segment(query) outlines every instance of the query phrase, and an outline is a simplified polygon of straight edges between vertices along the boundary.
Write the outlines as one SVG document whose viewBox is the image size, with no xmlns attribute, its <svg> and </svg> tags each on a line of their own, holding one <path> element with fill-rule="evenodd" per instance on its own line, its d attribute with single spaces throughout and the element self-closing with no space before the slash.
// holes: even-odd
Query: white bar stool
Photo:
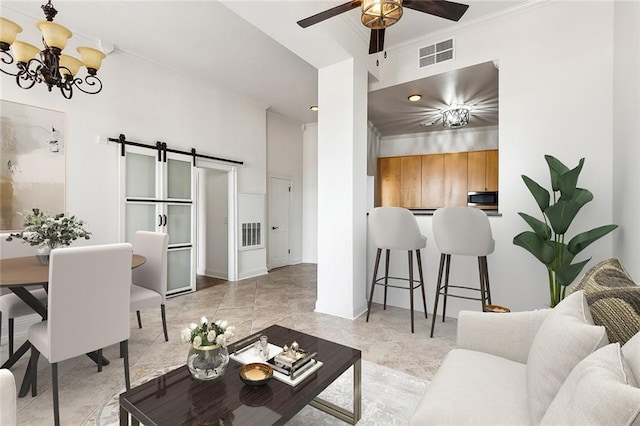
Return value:
<svg viewBox="0 0 640 426">
<path fill-rule="evenodd" d="M 447 207 L 438 209 L 434 212 L 432 224 L 435 242 L 438 249 L 441 253 L 437 284 L 430 336 L 433 337 L 439 299 L 440 294 L 444 296 L 442 321 L 445 321 L 447 298 L 452 297 L 481 301 L 483 307 L 491 304 L 491 297 L 487 261 L 487 255 L 494 251 L 495 243 L 492 234 L 489 220 L 485 212 L 477 208 L 465 207 Z M 451 259 L 451 255 L 474 256 L 478 258 L 479 277 L 480 283 L 479 288 L 455 285 L 449 285 L 449 276 Z M 449 288 L 479 291 L 480 297 L 471 297 L 458 294 L 449 294 Z M 443 271 L 444 269 L 444 288 L 442 285 Z"/>
<path fill-rule="evenodd" d="M 384 303 L 383 307 L 386 311 L 387 293 L 388 287 L 398 288 L 408 290 L 410 295 L 411 332 L 414 333 L 414 300 L 413 293 L 415 289 L 421 287 L 425 315 L 427 319 L 426 299 L 420 250 L 426 247 L 427 238 L 422 235 L 414 215 L 407 208 L 393 207 L 379 207 L 372 210 L 369 215 L 370 232 L 377 250 L 366 320 L 368 322 L 371 309 L 375 285 L 384 285 Z M 406 250 L 408 255 L 409 278 L 389 277 L 389 268 L 390 252 L 392 250 Z M 386 252 L 385 275 L 378 280 L 377 276 L 381 253 L 384 248 Z M 419 281 L 414 280 L 413 269 L 413 254 L 415 250 L 419 276 Z M 389 279 L 394 280 L 408 281 L 408 286 L 392 285 L 388 283 Z"/>
</svg>

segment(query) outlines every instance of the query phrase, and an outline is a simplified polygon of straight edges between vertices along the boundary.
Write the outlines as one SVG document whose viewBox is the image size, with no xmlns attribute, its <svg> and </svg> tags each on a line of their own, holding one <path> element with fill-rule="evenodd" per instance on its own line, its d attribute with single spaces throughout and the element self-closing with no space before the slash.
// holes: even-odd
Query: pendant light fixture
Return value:
<svg viewBox="0 0 640 426">
<path fill-rule="evenodd" d="M 74 88 L 88 94 L 98 94 L 102 89 L 102 82 L 97 76 L 97 72 L 105 55 L 102 51 L 88 47 L 78 47 L 77 50 L 81 57 L 81 61 L 62 52 L 72 34 L 66 27 L 53 22 L 57 11 L 49 0 L 47 4 L 41 6 L 47 21 L 40 21 L 36 25 L 42 34 L 43 51 L 31 44 L 16 40 L 17 34 L 22 32 L 22 28 L 14 22 L 0 17 L 0 71 L 14 77 L 18 86 L 24 89 L 30 89 L 37 83 L 45 83 L 50 92 L 54 87 L 59 88 L 64 98 L 70 99 L 73 95 Z M 83 66 L 87 68 L 87 74 L 83 79 L 75 76 Z M 15 63 L 17 69 L 10 70 L 7 66 Z"/>
<path fill-rule="evenodd" d="M 455 105 L 447 108 L 441 111 L 442 113 L 443 126 L 449 128 L 459 128 L 464 126 L 469 123 L 470 113 L 471 107 L 464 105 Z"/>
</svg>

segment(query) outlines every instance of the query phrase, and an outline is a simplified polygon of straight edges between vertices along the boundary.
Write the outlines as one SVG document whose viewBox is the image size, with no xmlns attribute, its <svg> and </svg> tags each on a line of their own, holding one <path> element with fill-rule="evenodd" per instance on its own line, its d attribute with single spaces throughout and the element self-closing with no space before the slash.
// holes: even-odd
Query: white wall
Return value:
<svg viewBox="0 0 640 426">
<path fill-rule="evenodd" d="M 640 207 L 639 187 L 640 177 L 640 169 L 637 162 L 640 157 L 640 128 L 639 124 L 640 106 L 640 1 L 615 1 L 614 6 L 614 66 L 613 153 L 613 210 L 614 222 L 622 225 L 622 229 L 614 237 L 614 255 L 619 257 L 627 270 L 636 280 L 640 280 L 640 264 L 637 260 L 640 254 L 640 223 L 637 218 Z"/>
<path fill-rule="evenodd" d="M 188 150 L 193 147 L 200 153 L 245 161 L 238 169 L 238 192 L 266 193 L 266 106 L 255 103 L 208 82 L 199 81 L 190 76 L 181 75 L 116 50 L 105 59 L 99 74 L 104 83 L 104 90 L 98 95 L 75 94 L 71 100 L 67 100 L 54 90 L 50 94 L 42 84 L 30 90 L 19 89 L 9 76 L 3 75 L 0 95 L 3 99 L 65 112 L 66 182 L 66 210 L 86 221 L 93 235 L 88 244 L 110 243 L 118 240 L 118 144 L 97 144 L 97 135 L 116 137 L 123 132 L 129 140 L 153 144 L 159 140 L 166 142 L 169 147 Z M 240 254 L 240 267 L 252 270 L 265 268 L 265 256 L 243 259 Z M 6 17 L 20 22 L 23 27 L 32 26 L 23 16 L 9 16 L 9 10 Z M 77 35 L 72 39 L 79 44 L 96 44 Z"/>
<path fill-rule="evenodd" d="M 281 177 L 290 179 L 292 183 L 292 195 L 291 199 L 289 247 L 291 251 L 289 258 L 289 263 L 294 265 L 303 261 L 302 246 L 303 186 L 303 165 L 302 161 L 303 155 L 303 130 L 300 123 L 271 111 L 267 111 L 267 168 L 269 176 Z"/>
<path fill-rule="evenodd" d="M 488 259 L 493 299 L 494 303 L 505 305 L 516 311 L 543 307 L 549 304 L 546 268 L 526 251 L 512 244 L 513 237 L 528 227 L 516 213 L 522 211 L 536 216 L 537 206 L 519 176 L 523 173 L 540 182 L 548 183 L 548 169 L 543 158 L 544 154 L 552 154 L 573 168 L 582 156 L 586 161 L 579 184 L 592 191 L 595 199 L 582 209 L 570 231 L 570 235 L 601 225 L 613 222 L 612 204 L 613 82 L 613 2 L 545 2 L 520 12 L 420 41 L 401 49 L 390 51 L 381 71 L 382 81 L 370 85 L 373 90 L 492 60 L 498 60 L 500 65 L 499 82 L 499 115 L 501 217 L 490 217 L 496 245 L 495 251 Z M 456 60 L 421 70 L 417 69 L 415 58 L 419 47 L 452 35 L 456 41 Z M 436 250 L 431 229 L 431 216 L 419 216 L 418 222 L 429 243 L 422 256 L 426 271 L 428 302 L 432 307 L 439 255 Z M 476 259 L 454 260 L 451 279 L 463 283 L 477 283 Z M 612 255 L 612 237 L 608 236 L 590 246 L 578 256 L 581 260 L 593 257 L 587 268 Z M 479 309 L 478 302 L 450 300 L 447 315 L 454 315 L 462 308 Z M 407 292 L 390 292 L 391 303 L 400 306 L 409 306 Z M 392 266 L 392 272 L 399 274 L 406 271 L 406 256 L 400 255 Z M 371 275 L 373 259 L 369 250 L 368 271 Z M 637 138 L 624 143 L 637 143 Z"/>
<path fill-rule="evenodd" d="M 380 144 L 380 150 L 379 157 L 418 155 L 441 153 L 473 151 L 495 149 L 499 149 L 498 136 L 498 126 L 487 126 L 489 127 L 471 128 L 464 128 L 453 130 L 428 132 L 411 134 L 388 136 L 382 137 Z"/>
<path fill-rule="evenodd" d="M 318 221 L 318 128 L 317 123 L 304 124 L 303 141 L 303 157 L 302 161 L 303 167 L 303 203 L 302 220 L 303 226 L 302 233 L 302 261 L 308 263 L 317 263 L 318 259 L 318 231 L 317 227 Z"/>
</svg>

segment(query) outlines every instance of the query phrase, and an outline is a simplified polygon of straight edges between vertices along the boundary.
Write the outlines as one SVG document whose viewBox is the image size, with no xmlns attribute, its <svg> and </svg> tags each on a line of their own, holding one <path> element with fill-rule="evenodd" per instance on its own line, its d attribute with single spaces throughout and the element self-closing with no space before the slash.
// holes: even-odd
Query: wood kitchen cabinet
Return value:
<svg viewBox="0 0 640 426">
<path fill-rule="evenodd" d="M 461 153 L 450 153 L 444 154 L 444 206 L 467 206 L 467 199 L 468 159 L 468 152 Z"/>
<path fill-rule="evenodd" d="M 468 191 L 498 191 L 498 150 L 487 150 L 485 151 L 478 151 L 468 152 Z"/>
<path fill-rule="evenodd" d="M 421 156 L 422 164 L 421 200 L 422 208 L 435 209 L 444 206 L 444 154 L 434 154 Z"/>
<path fill-rule="evenodd" d="M 421 197 L 422 193 L 421 189 L 422 185 L 422 161 L 421 156 L 408 156 L 400 158 L 400 206 L 408 208 L 421 208 Z"/>
<path fill-rule="evenodd" d="M 378 159 L 378 189 L 376 206 L 400 206 L 400 183 L 401 157 L 387 157 Z"/>
<path fill-rule="evenodd" d="M 498 191 L 498 150 L 480 151 L 379 158 L 376 192 L 376 206 L 399 206 L 408 208 L 435 209 L 446 206 L 467 206 L 467 191 Z"/>
</svg>

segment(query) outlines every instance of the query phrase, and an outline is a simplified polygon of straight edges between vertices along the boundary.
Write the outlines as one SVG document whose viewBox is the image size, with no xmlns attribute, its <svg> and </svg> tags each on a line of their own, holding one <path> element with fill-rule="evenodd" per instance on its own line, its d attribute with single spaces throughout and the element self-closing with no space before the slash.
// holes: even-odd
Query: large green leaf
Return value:
<svg viewBox="0 0 640 426">
<path fill-rule="evenodd" d="M 547 163 L 549 168 L 552 187 L 552 191 L 559 191 L 558 180 L 559 176 L 568 171 L 570 169 L 566 166 L 556 158 L 550 155 L 545 155 L 544 157 Z"/>
<path fill-rule="evenodd" d="M 586 260 L 575 264 L 568 264 L 564 265 L 556 271 L 556 280 L 559 284 L 563 286 L 567 286 L 571 284 L 580 273 L 586 264 L 589 262 L 590 258 Z"/>
<path fill-rule="evenodd" d="M 546 240 L 550 240 L 551 236 L 551 228 L 547 224 L 540 220 L 525 213 L 519 212 L 518 214 L 525 220 L 537 235 L 539 235 L 542 239 Z"/>
<path fill-rule="evenodd" d="M 562 197 L 572 198 L 572 194 L 576 188 L 578 179 L 584 163 L 584 157 L 579 162 L 578 166 L 573 169 L 566 172 L 562 174 L 558 177 L 558 187 Z"/>
<path fill-rule="evenodd" d="M 568 199 L 577 202 L 581 207 L 593 200 L 593 194 L 589 190 L 581 188 L 576 188 L 573 192 L 571 198 Z M 568 200 L 561 197 L 560 200 Z"/>
<path fill-rule="evenodd" d="M 534 232 L 526 231 L 515 236 L 513 240 L 513 244 L 523 247 L 533 255 L 541 262 L 546 265 L 549 265 L 553 263 L 555 256 L 554 250 L 547 242 Z"/>
<path fill-rule="evenodd" d="M 563 200 L 559 200 L 555 204 L 546 209 L 544 213 L 548 217 L 551 227 L 556 234 L 565 234 L 581 207 L 577 202 L 570 200 L 569 201 Z"/>
<path fill-rule="evenodd" d="M 569 251 L 575 255 L 582 251 L 582 250 L 595 241 L 599 239 L 605 235 L 611 232 L 618 227 L 618 225 L 612 224 L 599 227 L 593 229 L 579 234 L 573 237 L 568 244 Z"/>
<path fill-rule="evenodd" d="M 540 209 L 543 212 L 548 208 L 550 200 L 550 195 L 548 191 L 530 178 L 525 175 L 522 175 L 522 178 L 525 184 L 534 198 Z"/>
<path fill-rule="evenodd" d="M 551 270 L 556 271 L 566 265 L 570 264 L 573 260 L 574 256 L 568 249 L 567 244 L 551 242 L 550 241 L 549 245 L 553 248 L 556 258 L 552 265 L 550 265 Z"/>
</svg>

